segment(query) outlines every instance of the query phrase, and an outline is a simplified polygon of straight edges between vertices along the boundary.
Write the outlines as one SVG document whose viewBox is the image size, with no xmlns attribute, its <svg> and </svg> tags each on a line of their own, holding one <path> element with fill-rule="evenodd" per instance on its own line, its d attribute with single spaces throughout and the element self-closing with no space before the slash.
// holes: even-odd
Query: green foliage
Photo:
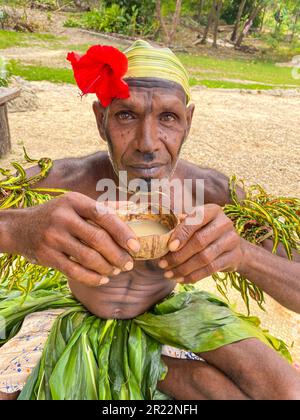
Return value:
<svg viewBox="0 0 300 420">
<path fill-rule="evenodd" d="M 232 25 L 234 24 L 236 19 L 241 0 L 231 0 L 229 1 L 225 1 L 225 2 L 221 15 L 221 19 L 223 19 L 227 24 Z M 245 19 L 250 14 L 253 7 L 253 0 L 247 0 L 245 8 L 242 16 L 242 20 Z M 253 28 L 258 28 L 261 23 L 262 16 L 260 14 L 255 20 L 253 26 Z"/>
<path fill-rule="evenodd" d="M 10 48 L 15 46 L 22 47 L 32 46 L 39 43 L 54 44 L 60 41 L 65 40 L 65 37 L 59 37 L 55 35 L 46 33 L 24 33 L 4 30 L 0 30 L 0 49 Z"/>
<path fill-rule="evenodd" d="M 156 0 L 145 0 L 141 1 L 135 0 L 118 0 L 117 2 L 114 0 L 103 0 L 102 3 L 109 7 L 116 3 L 122 8 L 126 9 L 126 12 L 130 14 L 131 12 L 136 13 L 136 19 L 139 26 L 145 25 L 147 26 L 152 24 L 155 18 L 156 8 Z"/>
<path fill-rule="evenodd" d="M 216 89 L 216 88 L 223 89 L 235 89 L 256 90 L 269 90 L 274 89 L 274 86 L 270 86 L 262 84 L 249 83 L 246 84 L 235 82 L 219 80 L 204 80 L 195 78 L 191 78 L 190 82 L 191 86 L 207 86 L 205 87 Z"/>
<path fill-rule="evenodd" d="M 2 57 L 0 55 L 0 87 L 6 87 L 8 84 L 10 73 L 8 69 L 6 60 Z"/>
<path fill-rule="evenodd" d="M 18 61 L 12 59 L 9 64 L 9 68 L 12 75 L 19 76 L 27 80 L 32 81 L 41 81 L 46 80 L 55 83 L 66 83 L 75 84 L 74 78 L 72 70 L 68 69 L 60 68 L 54 68 L 42 66 L 24 65 Z"/>
<path fill-rule="evenodd" d="M 157 304 L 151 312 L 147 312 L 131 320 L 104 320 L 91 315 L 71 297 L 65 287 L 54 291 L 50 288 L 32 291 L 25 301 L 15 292 L 0 300 L 0 317 L 5 321 L 11 337 L 19 330 L 22 321 L 27 314 L 51 308 L 65 308 L 64 312 L 57 317 L 52 327 L 39 362 L 31 374 L 19 397 L 20 400 L 148 400 L 156 398 L 155 390 L 158 382 L 166 377 L 167 369 L 161 358 L 161 345 L 166 344 L 197 353 L 210 351 L 235 342 L 250 338 L 256 338 L 277 352 L 289 362 L 293 361 L 285 343 L 277 339 L 261 329 L 259 319 L 255 317 L 247 317 L 234 312 L 225 302 L 209 293 L 198 291 L 192 287 L 186 287 Z"/>
<path fill-rule="evenodd" d="M 295 80 L 292 76 L 291 68 L 278 67 L 272 62 L 255 60 L 249 61 L 238 59 L 222 59 L 198 55 L 178 54 L 179 57 L 190 72 L 192 77 L 199 76 L 203 79 L 219 78 L 246 80 L 250 80 L 254 82 L 258 82 L 266 85 L 269 84 L 279 87 L 300 87 L 300 80 Z"/>
<path fill-rule="evenodd" d="M 64 26 L 71 27 L 80 27 L 106 33 L 118 33 L 126 35 L 136 35 L 147 36 L 157 29 L 157 23 L 153 18 L 153 2 L 146 3 L 142 2 L 141 4 L 137 2 L 124 0 L 117 3 L 107 1 L 102 3 L 100 8 L 87 12 L 81 14 L 80 17 L 70 17 L 65 21 Z"/>
<path fill-rule="evenodd" d="M 111 6 L 104 9 L 106 10 L 95 10 L 84 14 L 81 21 L 83 26 L 86 28 L 95 30 L 101 32 L 107 32 L 126 33 L 126 28 L 128 23 L 124 8 L 120 7 L 118 4 L 114 4 Z"/>
<path fill-rule="evenodd" d="M 69 17 L 69 19 L 68 17 L 64 23 L 64 26 L 67 27 L 73 28 L 80 27 L 81 25 L 80 19 L 75 17 Z"/>
<path fill-rule="evenodd" d="M 39 160 L 34 160 L 29 157 L 24 149 L 25 158 L 28 163 L 39 165 L 40 172 L 35 175 L 28 177 L 22 165 L 17 162 L 12 163 L 14 171 L 0 168 L 0 173 L 2 177 L 0 180 L 0 211 L 10 208 L 26 208 L 42 204 L 51 199 L 50 194 L 61 194 L 66 190 L 35 188 L 35 184 L 46 178 L 53 165 L 52 159 L 47 158 L 43 158 Z M 21 291 L 25 292 L 29 292 L 34 286 L 38 282 L 48 275 L 49 269 L 42 266 L 35 266 L 19 255 L 0 254 L 0 283 L 4 283 L 4 287 L 11 289 L 16 288 Z M 52 279 L 56 279 L 59 273 L 53 273 Z"/>
</svg>

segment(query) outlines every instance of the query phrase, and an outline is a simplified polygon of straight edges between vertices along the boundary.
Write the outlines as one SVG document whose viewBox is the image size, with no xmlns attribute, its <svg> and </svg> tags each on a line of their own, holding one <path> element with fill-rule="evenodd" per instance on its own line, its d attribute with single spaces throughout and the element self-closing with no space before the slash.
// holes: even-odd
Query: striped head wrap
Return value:
<svg viewBox="0 0 300 420">
<path fill-rule="evenodd" d="M 184 90 L 190 102 L 191 96 L 189 82 L 189 75 L 177 56 L 168 48 L 154 47 L 147 42 L 142 40 L 137 40 L 127 49 L 124 52 L 128 60 L 128 69 L 124 77 L 125 81 L 128 78 L 158 78 L 168 80 L 179 84 Z"/>
</svg>

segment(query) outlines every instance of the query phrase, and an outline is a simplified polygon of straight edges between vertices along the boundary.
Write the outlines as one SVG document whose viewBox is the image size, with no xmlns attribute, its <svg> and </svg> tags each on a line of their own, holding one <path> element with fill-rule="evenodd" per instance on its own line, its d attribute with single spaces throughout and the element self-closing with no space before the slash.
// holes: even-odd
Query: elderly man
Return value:
<svg viewBox="0 0 300 420">
<path fill-rule="evenodd" d="M 39 183 L 39 187 L 67 188 L 70 192 L 45 204 L 27 209 L 7 210 L 0 213 L 0 251 L 26 256 L 32 262 L 59 270 L 67 276 L 73 295 L 92 313 L 102 319 L 132 319 L 148 310 L 172 292 L 177 283 L 193 283 L 216 272 L 238 271 L 284 305 L 295 311 L 300 311 L 299 254 L 295 253 L 295 262 L 288 261 L 283 248 L 279 248 L 277 257 L 271 253 L 272 241 L 266 240 L 263 248 L 253 245 L 240 237 L 220 207 L 231 201 L 227 176 L 214 170 L 200 167 L 179 158 L 181 148 L 188 135 L 191 126 L 194 107 L 190 102 L 190 94 L 187 73 L 171 50 L 155 48 L 142 41 L 137 41 L 125 53 L 128 69 L 122 53 L 111 50 L 112 54 L 104 61 L 103 56 L 109 51 L 99 46 L 93 47 L 82 59 L 73 53 L 68 56 L 72 63 L 76 80 L 83 93 L 96 92 L 99 101 L 94 102 L 93 108 L 101 138 L 107 142 L 108 151 L 77 159 L 64 159 L 56 161 L 48 177 Z M 196 355 L 194 360 L 180 360 L 180 356 L 188 358 L 188 353 L 168 347 L 163 349 L 164 361 L 168 367 L 168 374 L 157 388 L 176 399 L 291 399 L 300 398 L 300 376 L 274 351 L 251 335 L 247 339 L 231 341 L 214 350 Z M 184 217 L 169 241 L 169 253 L 161 260 L 135 261 L 131 255 L 139 249 L 139 241 L 133 231 L 114 214 L 105 212 L 95 201 L 103 191 L 98 185 L 99 180 L 110 179 L 120 188 L 120 171 L 126 171 L 128 180 L 143 179 L 149 187 L 152 179 L 185 180 L 204 180 L 204 203 L 200 222 L 189 224 Z M 195 181 L 188 192 L 195 205 L 197 187 Z M 34 175 L 38 169 L 32 168 L 27 174 Z M 174 194 L 169 205 L 175 207 Z"/>
</svg>

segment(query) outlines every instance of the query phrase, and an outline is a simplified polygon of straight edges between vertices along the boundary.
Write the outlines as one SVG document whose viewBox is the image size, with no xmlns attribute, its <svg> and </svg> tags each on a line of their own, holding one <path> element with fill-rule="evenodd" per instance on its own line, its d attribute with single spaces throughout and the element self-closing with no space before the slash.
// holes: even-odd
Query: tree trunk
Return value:
<svg viewBox="0 0 300 420">
<path fill-rule="evenodd" d="M 162 29 L 164 35 L 167 40 L 168 40 L 169 36 L 169 34 L 166 26 L 162 16 L 161 9 L 161 4 L 160 0 L 157 0 L 156 3 L 156 10 L 157 18 L 159 22 Z"/>
<path fill-rule="evenodd" d="M 217 48 L 218 30 L 220 18 L 221 11 L 223 3 L 223 0 L 218 0 L 215 11 L 215 15 L 214 30 L 213 43 L 212 47 L 215 48 Z"/>
<path fill-rule="evenodd" d="M 176 6 L 175 11 L 172 22 L 172 27 L 170 31 L 168 29 L 164 21 L 161 11 L 161 4 L 160 0 L 156 0 L 156 11 L 157 17 L 164 34 L 168 46 L 170 46 L 173 41 L 179 21 L 181 9 L 182 0 L 177 0 L 176 2 Z"/>
<path fill-rule="evenodd" d="M 176 5 L 175 12 L 173 17 L 172 28 L 169 37 L 169 44 L 171 45 L 175 36 L 177 27 L 179 23 L 180 18 L 180 14 L 181 10 L 182 0 L 178 0 L 176 1 Z"/>
<path fill-rule="evenodd" d="M 240 48 L 241 45 L 245 36 L 247 35 L 252 26 L 255 19 L 262 10 L 265 4 L 264 3 L 266 2 L 259 2 L 253 9 L 248 19 L 245 24 L 243 29 L 240 34 L 235 44 L 235 48 Z"/>
<path fill-rule="evenodd" d="M 231 36 L 231 41 L 234 42 L 236 41 L 237 36 L 240 25 L 241 20 L 246 4 L 247 0 L 242 0 L 240 4 L 236 20 L 234 30 Z"/>
<path fill-rule="evenodd" d="M 11 149 L 11 144 L 9 127 L 8 120 L 7 110 L 7 106 L 6 104 L 2 104 L 1 106 L 0 104 L 0 157 L 2 157 L 6 155 Z"/>
<path fill-rule="evenodd" d="M 204 32 L 203 37 L 200 43 L 203 45 L 206 44 L 207 40 L 207 38 L 211 24 L 212 24 L 213 18 L 215 14 L 216 4 L 216 0 L 213 0 L 213 2 L 209 15 L 207 24 Z"/>
<path fill-rule="evenodd" d="M 261 25 L 259 30 L 260 34 L 263 30 L 265 19 L 267 10 L 267 6 L 266 5 L 263 11 L 263 15 Z"/>
<path fill-rule="evenodd" d="M 293 29 L 290 42 L 292 43 L 294 40 L 295 35 L 297 27 L 298 20 L 300 15 L 300 10 L 299 10 L 297 11 L 296 12 L 295 20 L 294 22 Z"/>
<path fill-rule="evenodd" d="M 198 12 L 198 21 L 200 25 L 200 21 L 201 19 L 204 6 L 205 0 L 200 0 L 200 2 Z"/>
</svg>

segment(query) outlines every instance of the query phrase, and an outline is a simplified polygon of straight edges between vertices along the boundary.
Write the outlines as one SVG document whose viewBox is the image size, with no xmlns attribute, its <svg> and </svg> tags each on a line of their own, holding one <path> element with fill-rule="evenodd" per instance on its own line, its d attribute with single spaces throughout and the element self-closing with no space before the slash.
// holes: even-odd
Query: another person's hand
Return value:
<svg viewBox="0 0 300 420">
<path fill-rule="evenodd" d="M 107 211 L 106 206 L 102 205 L 82 194 L 71 192 L 54 199 L 42 205 L 25 209 L 14 210 L 10 217 L 12 221 L 8 225 L 7 234 L 9 238 L 8 245 L 3 251 L 23 255 L 33 263 L 57 269 L 73 280 L 92 286 L 102 285 L 109 281 L 108 276 L 114 275 L 133 269 L 133 260 L 129 253 L 130 250 L 138 251 L 139 243 L 134 233 L 118 216 Z"/>
<path fill-rule="evenodd" d="M 179 282 L 184 283 L 194 283 L 217 272 L 237 271 L 243 259 L 242 240 L 235 230 L 232 222 L 224 213 L 220 206 L 213 204 L 207 204 L 194 210 L 198 215 L 202 213 L 202 222 L 193 224 L 187 224 L 187 217 L 176 227 L 170 239 L 169 244 L 170 252 L 160 260 L 159 265 L 165 271 L 164 276 L 168 279 L 175 279 Z"/>
</svg>

